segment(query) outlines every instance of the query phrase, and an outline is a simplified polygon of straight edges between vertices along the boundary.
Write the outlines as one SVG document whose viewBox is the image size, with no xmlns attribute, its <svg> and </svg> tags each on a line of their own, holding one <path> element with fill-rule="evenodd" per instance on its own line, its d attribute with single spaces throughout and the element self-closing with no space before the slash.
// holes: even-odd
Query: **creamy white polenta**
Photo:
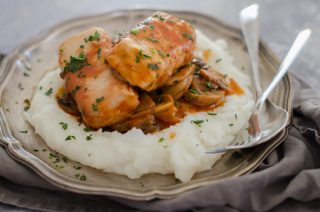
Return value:
<svg viewBox="0 0 320 212">
<path fill-rule="evenodd" d="M 226 145 L 230 143 L 250 114 L 250 109 L 253 105 L 252 95 L 247 88 L 250 79 L 233 65 L 233 59 L 227 50 L 227 43 L 223 40 L 211 41 L 197 30 L 197 46 L 195 56 L 202 58 L 205 50 L 209 53 L 208 63 L 216 69 L 235 79 L 241 87 L 245 90 L 245 94 L 240 96 L 235 95 L 227 96 L 225 104 L 214 111 L 215 115 L 209 115 L 205 112 L 190 114 L 185 117 L 180 123 L 156 133 L 146 135 L 139 129 L 133 129 L 123 134 L 116 132 L 105 132 L 101 130 L 93 132 L 85 132 L 85 125 L 80 125 L 73 117 L 65 113 L 58 105 L 54 95 L 59 88 L 63 86 L 63 80 L 59 77 L 60 70 L 55 70 L 46 74 L 39 83 L 33 97 L 30 109 L 26 114 L 28 121 L 34 126 L 35 130 L 51 148 L 73 160 L 89 166 L 108 172 L 126 175 L 130 178 L 136 178 L 149 173 L 174 174 L 176 178 L 184 182 L 189 181 L 196 172 L 207 170 L 220 158 L 222 154 L 209 155 L 205 154 L 205 148 Z M 194 124 L 194 120 L 203 120 L 202 124 Z M 52 88 L 52 94 L 45 94 Z"/>
</svg>

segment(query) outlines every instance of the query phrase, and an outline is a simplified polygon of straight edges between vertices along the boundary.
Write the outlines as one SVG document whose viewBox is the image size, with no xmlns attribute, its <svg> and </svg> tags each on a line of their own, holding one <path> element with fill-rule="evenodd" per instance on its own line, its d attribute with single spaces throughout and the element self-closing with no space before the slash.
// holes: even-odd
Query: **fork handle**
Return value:
<svg viewBox="0 0 320 212">
<path fill-rule="evenodd" d="M 257 103 L 258 106 L 258 104 L 262 105 L 275 87 L 287 72 L 289 68 L 293 62 L 300 53 L 303 48 L 308 40 L 311 34 L 311 30 L 310 29 L 306 29 L 302 31 L 301 31 L 296 38 L 293 44 L 282 63 L 281 64 L 278 72 L 272 81 L 259 99 Z"/>
</svg>

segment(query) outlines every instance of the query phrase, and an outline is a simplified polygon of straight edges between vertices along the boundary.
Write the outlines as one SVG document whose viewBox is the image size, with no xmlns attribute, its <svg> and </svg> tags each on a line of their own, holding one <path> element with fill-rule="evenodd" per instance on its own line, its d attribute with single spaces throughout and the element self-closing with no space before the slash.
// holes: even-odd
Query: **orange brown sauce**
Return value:
<svg viewBox="0 0 320 212">
<path fill-rule="evenodd" d="M 224 105 L 224 100 L 218 102 L 214 104 L 208 106 L 202 107 L 197 106 L 188 102 L 183 99 L 180 99 L 175 102 L 177 110 L 176 115 L 181 121 L 185 116 L 191 113 L 206 112 L 213 112 L 216 108 Z M 83 123 L 83 118 L 82 120 L 81 114 L 71 96 L 66 93 L 64 87 L 61 87 L 55 94 L 56 99 L 59 106 L 64 112 L 74 117 L 79 123 Z M 226 93 L 226 96 L 233 95 L 243 95 L 244 91 L 235 80 L 231 78 L 228 85 L 229 89 Z M 166 122 L 162 120 L 156 119 L 156 125 L 153 132 L 165 129 L 177 123 L 172 123 Z M 177 134 L 173 132 L 169 134 L 169 139 L 173 139 Z M 115 130 L 111 126 L 103 129 L 109 131 Z"/>
</svg>

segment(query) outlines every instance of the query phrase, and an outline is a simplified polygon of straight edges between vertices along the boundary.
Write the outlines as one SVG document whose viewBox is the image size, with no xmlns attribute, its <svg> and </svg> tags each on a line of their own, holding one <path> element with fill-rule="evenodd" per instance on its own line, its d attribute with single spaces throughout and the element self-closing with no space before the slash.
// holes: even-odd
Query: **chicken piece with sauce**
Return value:
<svg viewBox="0 0 320 212">
<path fill-rule="evenodd" d="M 138 94 L 130 86 L 116 77 L 111 68 L 106 62 L 104 55 L 112 46 L 111 40 L 105 32 L 99 28 L 91 28 L 64 41 L 60 46 L 59 61 L 59 65 L 62 71 L 61 75 L 65 80 L 65 91 L 72 96 L 80 112 L 85 123 L 92 128 L 99 128 L 107 126 L 123 120 L 130 116 L 135 109 L 139 105 Z"/>
<path fill-rule="evenodd" d="M 107 51 L 106 58 L 112 67 L 127 81 L 133 86 L 137 86 L 144 90 L 149 91 L 153 90 L 163 85 L 168 81 L 175 70 L 191 61 L 193 55 L 193 51 L 195 47 L 195 31 L 190 24 L 173 16 L 163 12 L 157 12 L 133 29 L 111 49 Z"/>
</svg>

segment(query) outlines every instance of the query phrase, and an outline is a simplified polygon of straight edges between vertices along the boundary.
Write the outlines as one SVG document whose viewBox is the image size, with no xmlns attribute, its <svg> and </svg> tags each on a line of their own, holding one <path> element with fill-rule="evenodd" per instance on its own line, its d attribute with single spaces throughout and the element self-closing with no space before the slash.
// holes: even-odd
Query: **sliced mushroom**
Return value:
<svg viewBox="0 0 320 212">
<path fill-rule="evenodd" d="M 140 112 L 153 107 L 156 105 L 155 103 L 149 95 L 145 93 L 144 92 L 141 96 L 140 94 L 139 100 L 140 102 L 135 112 Z"/>
<path fill-rule="evenodd" d="M 157 128 L 155 125 L 155 118 L 153 114 L 152 115 L 152 110 L 151 108 L 138 113 L 137 113 L 133 115 L 127 120 L 123 122 L 114 124 L 113 127 L 113 129 L 118 131 L 121 132 L 125 132 L 135 127 L 136 128 L 138 128 L 142 130 L 146 133 L 154 132 Z"/>
<path fill-rule="evenodd" d="M 167 94 L 172 96 L 176 100 L 183 96 L 183 95 L 189 88 L 192 82 L 193 75 L 189 75 L 188 77 L 181 81 L 169 87 L 164 88 L 163 94 Z"/>
<path fill-rule="evenodd" d="M 228 83 L 227 83 L 225 75 L 213 69 L 214 68 L 209 68 L 208 71 L 204 70 L 205 69 L 200 69 L 199 71 L 199 75 L 208 81 L 209 81 L 216 84 L 221 88 L 225 90 L 228 90 Z"/>
<path fill-rule="evenodd" d="M 225 90 L 217 90 L 217 85 L 210 82 L 199 76 L 194 76 L 192 81 L 191 88 L 184 95 L 184 99 L 190 103 L 200 107 L 203 107 L 211 105 L 216 104 L 220 101 L 221 101 L 225 94 Z"/>
<path fill-rule="evenodd" d="M 191 64 L 193 65 L 187 65 L 177 70 L 171 77 L 167 82 L 167 83 L 164 85 L 169 86 L 173 85 L 187 78 L 192 72 L 195 68 L 195 65 Z"/>
<path fill-rule="evenodd" d="M 154 108 L 154 115 L 159 119 L 170 124 L 174 124 L 179 122 L 180 121 L 178 117 L 176 115 L 177 109 L 175 106 L 173 97 L 169 95 L 162 95 L 161 98 L 161 103 Z"/>
<path fill-rule="evenodd" d="M 225 91 L 221 90 L 212 90 L 214 91 L 205 92 L 207 93 L 196 94 L 189 91 L 184 94 L 184 99 L 189 102 L 197 106 L 202 107 L 208 106 L 210 105 L 217 104 L 222 101 L 222 100 L 224 97 Z"/>
</svg>

